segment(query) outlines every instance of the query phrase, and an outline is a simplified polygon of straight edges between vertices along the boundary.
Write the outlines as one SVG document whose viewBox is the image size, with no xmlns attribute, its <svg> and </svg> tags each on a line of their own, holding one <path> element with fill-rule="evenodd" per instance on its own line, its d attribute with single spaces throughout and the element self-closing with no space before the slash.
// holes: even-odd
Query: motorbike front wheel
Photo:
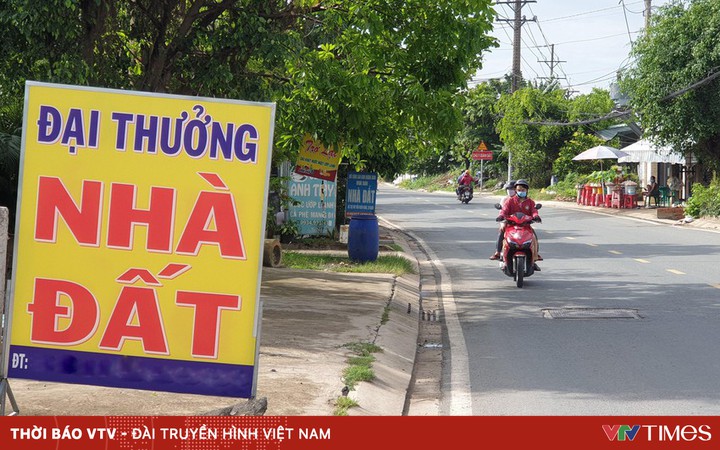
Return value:
<svg viewBox="0 0 720 450">
<path fill-rule="evenodd" d="M 518 254 L 514 257 L 515 269 L 515 278 L 516 284 L 518 288 L 522 288 L 523 286 L 525 267 L 525 260 L 526 256 L 523 254 Z"/>
</svg>

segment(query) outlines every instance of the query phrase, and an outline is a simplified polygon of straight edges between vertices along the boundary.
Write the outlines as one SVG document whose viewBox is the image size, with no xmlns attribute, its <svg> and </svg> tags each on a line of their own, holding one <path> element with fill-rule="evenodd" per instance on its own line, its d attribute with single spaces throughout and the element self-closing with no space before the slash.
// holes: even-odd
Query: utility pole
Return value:
<svg viewBox="0 0 720 450">
<path fill-rule="evenodd" d="M 511 92 L 516 92 L 522 79 L 521 68 L 521 28 L 524 23 L 528 21 L 536 21 L 536 17 L 529 19 L 522 15 L 522 7 L 528 3 L 536 3 L 536 0 L 512 0 L 514 1 L 496 2 L 496 4 L 502 4 L 511 5 L 514 11 L 514 19 L 508 19 L 500 18 L 499 21 L 503 22 L 512 23 L 514 33 L 513 40 L 513 58 L 512 75 Z"/>
<path fill-rule="evenodd" d="M 537 61 L 539 62 L 548 64 L 550 71 L 550 77 L 537 77 L 544 79 L 549 79 L 552 84 L 553 80 L 566 79 L 565 77 L 556 77 L 554 71 L 555 67 L 558 63 L 567 62 L 564 60 L 556 60 L 555 57 L 554 48 L 555 44 L 550 44 L 551 52 L 551 56 L 550 61 Z"/>
<path fill-rule="evenodd" d="M 651 7 L 652 0 L 645 0 L 645 27 L 646 31 L 648 29 L 650 25 Z"/>
<path fill-rule="evenodd" d="M 536 0 L 515 0 L 503 2 L 496 1 L 496 4 L 502 4 L 511 5 L 514 11 L 514 17 L 512 20 L 514 34 L 513 41 L 513 63 L 512 70 L 511 93 L 515 92 L 519 87 L 520 81 L 522 80 L 521 67 L 521 28 L 524 23 L 528 21 L 536 21 L 536 16 L 531 19 L 527 19 L 522 14 L 522 7 L 528 3 L 536 3 Z M 511 164 L 512 158 L 512 153 L 508 150 L 508 182 L 512 177 L 512 168 Z M 511 19 L 504 19 L 502 18 L 498 21 L 511 23 Z"/>
</svg>

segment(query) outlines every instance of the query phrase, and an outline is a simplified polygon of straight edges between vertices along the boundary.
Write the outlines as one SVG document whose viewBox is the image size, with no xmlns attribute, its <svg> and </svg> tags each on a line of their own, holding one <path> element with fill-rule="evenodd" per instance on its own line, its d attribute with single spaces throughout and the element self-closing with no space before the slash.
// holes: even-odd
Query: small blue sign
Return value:
<svg viewBox="0 0 720 450">
<path fill-rule="evenodd" d="M 345 213 L 346 217 L 350 217 L 361 214 L 374 214 L 375 212 L 377 185 L 377 174 L 364 172 L 348 172 L 348 178 L 346 192 Z"/>
</svg>

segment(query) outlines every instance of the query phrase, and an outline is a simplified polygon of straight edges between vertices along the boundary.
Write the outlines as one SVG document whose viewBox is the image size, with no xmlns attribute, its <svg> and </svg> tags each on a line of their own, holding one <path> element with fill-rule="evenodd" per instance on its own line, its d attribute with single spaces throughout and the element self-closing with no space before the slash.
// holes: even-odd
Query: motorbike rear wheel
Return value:
<svg viewBox="0 0 720 450">
<path fill-rule="evenodd" d="M 515 278 L 516 284 L 518 288 L 522 288 L 524 279 L 525 267 L 526 264 L 525 259 L 526 258 L 524 254 L 518 254 L 514 256 L 515 270 Z"/>
</svg>

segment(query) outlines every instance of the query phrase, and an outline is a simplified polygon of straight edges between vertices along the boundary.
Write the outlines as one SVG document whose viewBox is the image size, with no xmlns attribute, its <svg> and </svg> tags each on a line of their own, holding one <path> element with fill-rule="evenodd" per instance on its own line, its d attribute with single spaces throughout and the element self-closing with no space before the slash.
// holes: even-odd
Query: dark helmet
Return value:
<svg viewBox="0 0 720 450">
<path fill-rule="evenodd" d="M 527 181 L 523 179 L 520 179 L 515 182 L 515 186 L 521 185 L 525 187 L 525 188 L 529 190 L 529 185 Z"/>
<path fill-rule="evenodd" d="M 508 190 L 509 189 L 514 189 L 516 184 L 516 181 L 514 180 L 510 180 L 505 184 L 504 189 Z"/>
</svg>

